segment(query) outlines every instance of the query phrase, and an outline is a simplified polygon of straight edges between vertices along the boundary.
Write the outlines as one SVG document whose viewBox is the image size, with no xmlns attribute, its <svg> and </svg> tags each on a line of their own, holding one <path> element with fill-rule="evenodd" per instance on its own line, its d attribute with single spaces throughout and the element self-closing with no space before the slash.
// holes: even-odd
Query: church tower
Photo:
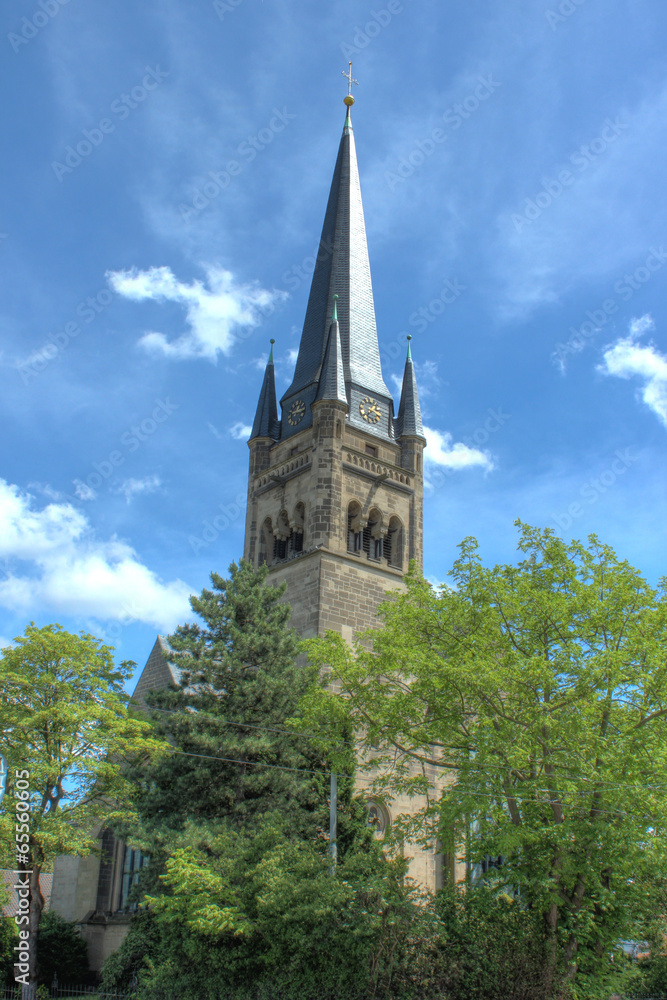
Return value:
<svg viewBox="0 0 667 1000">
<path fill-rule="evenodd" d="M 249 443 L 250 456 L 244 556 L 256 566 L 268 563 L 271 583 L 287 582 L 286 597 L 292 607 L 292 623 L 305 639 L 334 629 L 350 642 L 357 632 L 377 626 L 376 609 L 389 590 L 400 588 L 410 560 L 422 564 L 423 524 L 422 452 L 425 445 L 414 369 L 409 343 L 397 416 L 381 368 L 365 227 L 350 109 L 355 100 L 348 94 L 346 116 L 325 216 L 294 376 L 278 411 L 272 342 Z M 120 945 L 129 927 L 128 893 L 145 859 L 106 831 L 100 831 L 102 857 L 75 858 L 62 855 L 55 861 L 52 908 L 67 919 L 77 921 L 88 944 L 91 967 L 95 969 Z M 176 681 L 165 640 L 159 637 L 133 694 L 140 703 L 147 690 L 165 688 Z M 434 852 L 405 845 L 413 859 L 409 871 L 422 885 L 434 890 L 442 884 L 443 859 Z M 385 804 L 368 800 L 369 812 L 381 828 L 392 819 Z M 401 797 L 391 805 L 398 812 L 410 812 L 415 802 Z M 361 788 L 369 783 L 363 772 L 358 776 Z"/>
<path fill-rule="evenodd" d="M 398 415 L 381 369 L 367 242 L 350 108 L 355 99 L 347 95 L 347 112 L 330 190 L 293 380 L 277 406 L 272 343 L 249 443 L 250 453 L 245 555 L 254 565 L 269 564 L 271 582 L 287 581 L 287 598 L 292 608 L 292 623 L 304 637 L 320 635 L 331 628 L 350 641 L 355 633 L 377 625 L 376 610 L 388 590 L 400 588 L 410 560 L 422 564 L 423 526 L 423 485 L 422 452 L 425 445 L 414 369 L 409 342 Z"/>
</svg>

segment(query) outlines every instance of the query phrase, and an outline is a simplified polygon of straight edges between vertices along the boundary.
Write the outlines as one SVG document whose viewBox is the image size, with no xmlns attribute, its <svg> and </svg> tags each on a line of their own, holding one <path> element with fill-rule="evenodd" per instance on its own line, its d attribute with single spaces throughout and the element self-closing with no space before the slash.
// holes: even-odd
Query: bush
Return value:
<svg viewBox="0 0 667 1000">
<path fill-rule="evenodd" d="M 17 941 L 17 928 L 13 919 L 0 916 L 0 986 L 5 982 L 13 979 L 14 971 L 13 967 L 14 963 L 14 946 Z"/>
<path fill-rule="evenodd" d="M 40 982 L 50 985 L 56 972 L 60 983 L 80 983 L 88 978 L 88 959 L 86 943 L 78 931 L 75 924 L 69 922 L 53 911 L 48 911 L 42 915 L 39 929 L 37 950 L 40 973 Z"/>
<path fill-rule="evenodd" d="M 420 907 L 410 885 L 404 885 L 404 862 L 385 860 L 374 844 L 369 852 L 353 855 L 340 862 L 334 879 L 330 874 L 330 860 L 319 846 L 285 839 L 276 831 L 265 830 L 261 838 L 236 838 L 226 851 L 219 840 L 215 854 L 191 856 L 205 878 L 224 870 L 230 882 L 210 891 L 200 900 L 193 887 L 204 882 L 175 876 L 166 893 L 133 918 L 129 933 L 118 952 L 105 962 L 102 985 L 118 990 L 126 989 L 136 972 L 142 999 L 173 989 L 181 999 L 206 996 L 210 990 L 231 997 L 267 992 L 282 1000 L 305 1000 L 323 995 L 354 1000 L 364 997 L 432 997 L 427 988 L 437 950 L 429 952 L 425 940 L 436 937 L 437 923 L 432 907 Z M 237 927 L 221 928 L 218 919 L 233 899 L 237 912 Z"/>
<path fill-rule="evenodd" d="M 667 955 L 658 955 L 644 960 L 639 963 L 639 970 L 641 977 L 641 990 L 653 994 L 667 994 Z"/>
<path fill-rule="evenodd" d="M 140 909 L 132 917 L 129 932 L 116 952 L 110 955 L 105 962 L 102 971 L 102 984 L 105 990 L 116 992 L 123 992 L 129 989 L 134 976 L 145 970 L 153 970 L 154 961 L 160 949 L 160 936 L 156 920 L 151 910 Z"/>
<path fill-rule="evenodd" d="M 487 1000 L 559 1000 L 567 995 L 560 975 L 549 981 L 545 976 L 546 964 L 541 930 L 532 913 L 517 900 L 489 885 L 482 885 L 471 890 L 459 887 L 444 890 L 437 896 L 437 911 L 441 924 L 441 945 L 446 959 L 445 976 L 445 994 L 449 1000 L 468 1000 L 473 996 Z"/>
</svg>

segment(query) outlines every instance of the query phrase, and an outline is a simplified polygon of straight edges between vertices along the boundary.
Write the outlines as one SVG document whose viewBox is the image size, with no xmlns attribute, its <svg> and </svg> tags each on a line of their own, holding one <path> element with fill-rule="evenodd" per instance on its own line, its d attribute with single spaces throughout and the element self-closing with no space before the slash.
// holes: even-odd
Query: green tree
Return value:
<svg viewBox="0 0 667 1000">
<path fill-rule="evenodd" d="M 214 838 L 195 834 L 189 846 L 173 852 L 160 879 L 164 892 L 147 900 L 151 909 L 137 917 L 135 938 L 131 933 L 116 956 L 104 968 L 104 983 L 108 988 L 124 988 L 135 970 L 147 997 L 162 989 L 175 990 L 181 998 L 198 997 L 217 990 L 229 996 L 267 993 L 301 1000 L 329 993 L 345 997 L 390 996 L 394 987 L 408 997 L 424 985 L 419 964 L 423 924 L 433 931 L 434 913 L 417 906 L 417 893 L 405 879 L 405 862 L 385 859 L 377 846 L 362 853 L 348 853 L 333 877 L 324 842 L 289 839 L 280 828 L 265 826 L 252 833 L 231 828 Z"/>
<path fill-rule="evenodd" d="M 88 855 L 96 846 L 95 834 L 102 822 L 128 815 L 133 788 L 127 777 L 128 766 L 164 752 L 165 745 L 152 734 L 148 721 L 131 717 L 122 683 L 133 674 L 134 662 L 115 667 L 111 648 L 88 634 L 72 635 L 57 624 L 39 628 L 32 623 L 12 648 L 3 649 L 0 655 L 0 752 L 8 759 L 9 786 L 0 811 L 0 844 L 6 866 L 20 870 L 19 880 L 27 885 L 27 911 L 19 913 L 19 930 L 29 945 L 28 969 L 20 968 L 22 983 L 33 992 L 38 978 L 38 935 L 44 902 L 39 883 L 40 872 L 49 870 L 57 854 Z"/>
<path fill-rule="evenodd" d="M 465 886 L 449 886 L 437 896 L 437 909 L 441 947 L 447 958 L 443 978 L 447 1000 L 468 1000 L 472 997 L 497 998 L 501 1000 L 558 1000 L 568 994 L 561 984 L 554 984 L 544 974 L 544 945 L 534 914 L 517 900 L 489 885 L 481 885 L 472 892 Z"/>
<path fill-rule="evenodd" d="M 578 972 L 603 976 L 617 939 L 640 934 L 651 914 L 644 887 L 663 866 L 661 844 L 666 828 L 667 746 L 667 604 L 664 580 L 656 591 L 634 569 L 592 535 L 586 546 L 520 523 L 519 565 L 482 566 L 474 539 L 466 539 L 452 573 L 454 585 L 436 591 L 413 571 L 404 594 L 388 601 L 380 611 L 386 627 L 365 636 L 352 650 L 335 634 L 309 643 L 313 663 L 329 665 L 348 703 L 350 715 L 376 758 L 392 760 L 391 786 L 415 790 L 429 785 L 420 768 L 428 763 L 445 770 L 449 782 L 419 823 L 422 836 L 468 840 L 469 860 L 474 863 L 489 855 L 505 857 L 505 864 L 491 876 L 521 896 L 523 902 L 539 919 L 548 973 L 554 977 L 561 966 L 571 980 Z M 313 719 L 327 713 L 326 693 L 310 698 Z"/>
<path fill-rule="evenodd" d="M 277 812 L 297 836 L 328 822 L 327 794 L 329 761 L 318 740 L 301 735 L 285 724 L 299 715 L 299 701 L 318 678 L 314 669 L 299 661 L 300 636 L 289 625 L 290 607 L 283 599 L 285 587 L 266 586 L 267 567 L 256 570 L 245 561 L 231 566 L 229 580 L 211 573 L 212 588 L 191 599 L 191 607 L 203 622 L 180 626 L 169 639 L 172 660 L 180 672 L 180 686 L 175 690 L 151 693 L 147 699 L 154 710 L 155 724 L 177 751 L 154 768 L 137 770 L 137 804 L 146 830 L 180 830 L 191 819 L 206 823 L 256 827 L 262 816 Z M 338 763 L 342 771 L 354 769 L 351 751 Z"/>
<path fill-rule="evenodd" d="M 16 955 L 14 948 L 18 941 L 18 934 L 16 925 L 11 918 L 0 915 L 0 987 L 13 978 L 14 972 L 14 963 Z"/>
<path fill-rule="evenodd" d="M 212 573 L 212 587 L 190 601 L 201 623 L 181 626 L 169 639 L 172 660 L 180 673 L 179 688 L 149 696 L 156 725 L 169 740 L 175 752 L 153 767 L 136 769 L 136 802 L 142 825 L 131 836 L 152 858 L 141 887 L 149 895 L 150 915 L 141 914 L 133 923 L 121 955 L 110 962 L 106 972 L 110 985 L 126 986 L 138 957 L 152 983 L 172 981 L 176 970 L 229 984 L 251 975 L 265 975 L 269 965 L 277 975 L 285 957 L 273 942 L 282 924 L 278 920 L 258 931 L 259 900 L 278 882 L 282 888 L 274 899 L 301 891 L 311 900 L 310 917 L 319 912 L 314 874 L 328 876 L 322 887 L 332 894 L 328 845 L 330 768 L 339 774 L 338 848 L 341 865 L 351 855 L 377 856 L 363 803 L 353 797 L 354 746 L 346 741 L 343 720 L 320 735 L 299 728 L 301 698 L 320 678 L 300 654 L 300 638 L 289 625 L 290 608 L 283 599 L 285 588 L 266 585 L 267 570 L 243 562 L 231 566 L 228 580 Z M 252 881 L 249 874 L 270 854 L 275 868 Z M 327 923 L 314 921 L 311 938 Z M 153 921 L 159 921 L 160 933 L 152 936 Z"/>
</svg>

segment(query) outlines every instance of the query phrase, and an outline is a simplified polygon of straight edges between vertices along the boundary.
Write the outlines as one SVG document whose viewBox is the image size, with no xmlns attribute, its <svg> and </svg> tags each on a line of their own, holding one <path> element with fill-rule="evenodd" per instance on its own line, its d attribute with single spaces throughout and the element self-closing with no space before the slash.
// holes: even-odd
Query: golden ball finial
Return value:
<svg viewBox="0 0 667 1000">
<path fill-rule="evenodd" d="M 350 95 L 348 95 L 344 97 L 344 102 L 346 106 L 351 107 L 355 102 L 355 98 Z"/>
</svg>

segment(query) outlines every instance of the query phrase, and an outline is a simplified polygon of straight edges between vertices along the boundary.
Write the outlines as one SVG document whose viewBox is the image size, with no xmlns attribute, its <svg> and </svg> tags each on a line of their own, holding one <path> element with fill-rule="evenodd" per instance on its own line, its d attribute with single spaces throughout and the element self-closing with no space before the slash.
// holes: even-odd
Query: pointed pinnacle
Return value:
<svg viewBox="0 0 667 1000">
<path fill-rule="evenodd" d="M 410 341 L 412 340 L 412 336 L 411 335 L 407 335 L 408 346 L 407 349 L 407 359 L 405 360 L 412 360 L 411 353 L 411 348 Z"/>
<path fill-rule="evenodd" d="M 338 295 L 334 293 L 333 300 L 333 309 L 332 322 L 337 322 L 337 309 Z"/>
<path fill-rule="evenodd" d="M 271 345 L 269 358 L 268 360 L 268 364 L 273 364 L 274 362 L 273 351 L 273 346 L 275 342 L 275 339 L 271 339 L 270 342 Z"/>
</svg>

